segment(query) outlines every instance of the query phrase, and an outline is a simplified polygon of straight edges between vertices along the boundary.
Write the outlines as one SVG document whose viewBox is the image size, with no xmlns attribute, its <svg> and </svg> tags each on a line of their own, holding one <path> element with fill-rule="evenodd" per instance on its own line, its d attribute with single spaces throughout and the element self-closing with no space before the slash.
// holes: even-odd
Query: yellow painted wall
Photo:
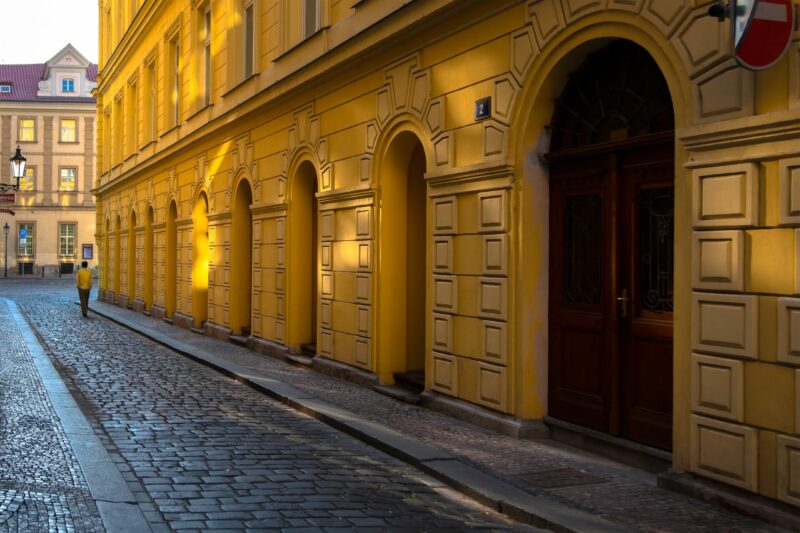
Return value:
<svg viewBox="0 0 800 533">
<path fill-rule="evenodd" d="M 148 240 L 153 241 L 152 307 L 201 319 L 197 261 L 206 254 L 194 208 L 197 190 L 208 196 L 207 324 L 237 334 L 249 325 L 253 337 L 292 351 L 316 341 L 318 356 L 363 369 L 391 384 L 395 372 L 418 369 L 421 360 L 407 357 L 408 331 L 422 346 L 427 389 L 530 421 L 548 415 L 548 166 L 538 157 L 548 151 L 553 102 L 587 54 L 613 39 L 628 39 L 648 50 L 667 80 L 675 111 L 675 289 L 673 466 L 777 498 L 778 446 L 797 432 L 797 360 L 779 350 L 794 341 L 793 311 L 798 283 L 796 227 L 800 226 L 800 193 L 794 190 L 800 94 L 791 58 L 756 76 L 732 64 L 726 26 L 704 15 L 708 3 L 670 0 L 590 3 L 572 11 L 564 1 L 431 1 L 322 2 L 320 30 L 302 41 L 295 1 L 257 1 L 256 75 L 244 80 L 241 68 L 241 19 L 232 1 L 212 0 L 212 106 L 202 107 L 199 97 L 197 13 L 187 0 L 145 2 L 124 38 L 114 32 L 114 13 L 104 13 L 98 101 L 101 157 L 98 184 L 100 220 L 110 220 L 112 231 L 98 235 L 109 249 L 104 288 L 148 300 L 147 269 L 136 270 L 135 287 L 125 287 L 127 232 L 113 225 L 136 209 L 138 257 L 148 257 Z M 722 429 L 735 436 L 738 447 L 725 453 L 733 461 L 754 456 L 754 470 L 729 475 L 705 468 L 700 459 L 720 442 L 705 436 Z M 115 99 L 136 96 L 134 116 L 122 119 L 122 136 L 134 130 L 140 146 L 128 158 L 115 163 L 108 143 L 115 127 Z M 729 370 L 730 412 L 704 407 L 701 376 L 710 360 Z M 180 41 L 180 116 L 176 128 L 168 122 L 167 35 Z M 742 345 L 699 321 L 721 309 L 741 315 Z M 147 136 L 148 64 L 156 64 L 156 136 Z M 723 263 L 705 266 L 702 245 L 711 236 L 727 245 Z M 492 118 L 475 121 L 474 100 L 492 97 Z M 418 246 L 422 278 L 409 276 L 409 246 Z M 409 163 L 425 173 L 425 184 L 408 189 Z M 731 279 L 702 279 L 710 267 Z M 316 208 L 310 201 L 309 182 L 316 182 Z M 408 209 L 408 196 L 425 199 Z M 245 177 L 250 197 L 237 188 Z M 153 208 L 152 225 L 142 216 Z"/>
</svg>

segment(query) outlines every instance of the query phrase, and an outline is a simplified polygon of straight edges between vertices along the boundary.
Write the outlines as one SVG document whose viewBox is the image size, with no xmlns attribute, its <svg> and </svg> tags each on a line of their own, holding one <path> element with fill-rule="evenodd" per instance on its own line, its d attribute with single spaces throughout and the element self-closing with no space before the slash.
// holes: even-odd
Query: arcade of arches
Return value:
<svg viewBox="0 0 800 533">
<path fill-rule="evenodd" d="M 413 53 L 399 43 L 363 60 L 364 78 L 320 58 L 326 83 L 310 89 L 302 85 L 281 105 L 266 105 L 269 91 L 248 93 L 259 113 L 232 107 L 226 127 L 196 125 L 188 116 L 179 137 L 167 131 L 141 159 L 152 165 L 105 168 L 97 187 L 101 298 L 219 338 L 230 338 L 268 355 L 312 358 L 316 362 L 370 373 L 376 383 L 410 386 L 432 404 L 445 399 L 518 436 L 552 419 L 672 454 L 673 467 L 800 506 L 800 269 L 795 268 L 800 242 L 800 127 L 800 89 L 787 74 L 798 66 L 786 59 L 770 73 L 746 73 L 730 59 L 723 28 L 691 1 L 587 2 L 570 11 L 570 0 L 504 2 L 488 19 L 472 5 L 432 29 L 420 29 Z M 475 117 L 476 102 L 490 96 L 489 118 Z M 234 88 L 225 98 L 241 98 Z"/>
</svg>

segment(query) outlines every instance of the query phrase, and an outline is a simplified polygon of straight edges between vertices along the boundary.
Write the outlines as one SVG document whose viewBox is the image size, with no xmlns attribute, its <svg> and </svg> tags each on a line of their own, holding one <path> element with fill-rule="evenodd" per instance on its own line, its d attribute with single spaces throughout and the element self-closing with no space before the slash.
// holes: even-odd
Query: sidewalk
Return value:
<svg viewBox="0 0 800 533">
<path fill-rule="evenodd" d="M 0 320 L 6 326 L 0 330 L 0 530 L 26 532 L 32 531 L 87 532 L 103 531 L 124 532 L 143 532 L 151 530 L 139 510 L 129 489 L 47 356 L 14 302 L 0 298 Z"/>
<path fill-rule="evenodd" d="M 526 523 L 559 530 L 589 531 L 606 530 L 682 531 L 774 531 L 778 529 L 763 523 L 658 487 L 653 475 L 606 460 L 547 439 L 513 439 L 433 411 L 395 400 L 366 388 L 177 327 L 144 315 L 92 300 L 91 310 L 228 375 L 410 463 L 468 495 Z"/>
</svg>

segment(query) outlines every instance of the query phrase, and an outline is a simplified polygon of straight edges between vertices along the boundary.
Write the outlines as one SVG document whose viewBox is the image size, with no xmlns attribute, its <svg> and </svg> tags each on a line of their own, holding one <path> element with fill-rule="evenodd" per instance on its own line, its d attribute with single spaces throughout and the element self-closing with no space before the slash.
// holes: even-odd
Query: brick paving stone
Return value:
<svg viewBox="0 0 800 533">
<path fill-rule="evenodd" d="M 0 531 L 9 532 L 52 531 L 104 531 L 101 519 L 82 472 L 58 417 L 51 404 L 30 353 L 4 302 L 0 300 L 0 321 L 5 325 L 0 331 Z"/>
<path fill-rule="evenodd" d="M 91 305 L 124 314 L 124 318 L 224 359 L 293 386 L 336 405 L 342 406 L 367 420 L 384 424 L 390 419 L 392 429 L 453 454 L 466 463 L 493 474 L 535 495 L 545 494 L 574 507 L 622 525 L 648 531 L 708 532 L 725 531 L 777 531 L 766 524 L 656 486 L 653 476 L 583 452 L 548 439 L 514 439 L 434 411 L 396 401 L 364 387 L 301 367 L 297 367 L 275 358 L 263 356 L 238 346 L 193 333 L 146 316 L 93 301 Z M 540 473 L 547 475 L 559 469 L 571 469 L 590 477 L 603 479 L 601 483 L 549 488 L 532 486 L 530 479 Z M 317 487 L 333 489 L 331 494 L 338 494 L 344 485 L 335 481 L 316 481 Z"/>
<path fill-rule="evenodd" d="M 108 450 L 128 465 L 135 478 L 130 487 L 150 496 L 147 516 L 155 529 L 192 530 L 253 527 L 318 529 L 309 520 L 327 518 L 342 523 L 333 513 L 341 508 L 359 513 L 349 518 L 363 519 L 365 531 L 374 523 L 388 529 L 388 519 L 400 515 L 410 517 L 421 531 L 440 520 L 457 520 L 459 530 L 521 530 L 530 529 L 448 490 L 411 467 L 367 445 L 113 323 L 93 316 L 83 320 L 73 303 L 74 295 L 69 283 L 32 282 L 27 285 L 10 283 L 0 286 L 0 294 L 18 301 L 51 357 L 82 398 L 82 404 L 96 423 Z M 333 509 L 315 509 L 314 518 L 301 505 L 317 494 L 334 495 Z M 182 486 L 192 486 L 190 494 L 185 494 Z M 320 485 L 330 479 L 333 487 Z M 343 524 L 353 530 L 351 521 Z"/>
</svg>

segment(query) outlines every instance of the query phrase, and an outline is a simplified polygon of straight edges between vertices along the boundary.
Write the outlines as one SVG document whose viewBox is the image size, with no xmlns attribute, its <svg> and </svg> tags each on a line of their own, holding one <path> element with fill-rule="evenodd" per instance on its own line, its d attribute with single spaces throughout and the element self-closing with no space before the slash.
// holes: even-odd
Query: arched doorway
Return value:
<svg viewBox="0 0 800 533">
<path fill-rule="evenodd" d="M 117 215 L 115 224 L 114 257 L 114 276 L 113 283 L 114 299 L 115 303 L 120 303 L 121 285 L 121 240 L 122 236 L 121 225 L 121 217 Z"/>
<path fill-rule="evenodd" d="M 230 300 L 230 327 L 234 336 L 249 336 L 251 321 L 251 276 L 252 254 L 252 216 L 250 208 L 252 201 L 252 193 L 250 185 L 247 180 L 242 179 L 237 186 L 234 198 L 231 228 L 231 245 Z"/>
<path fill-rule="evenodd" d="M 208 285 L 209 263 L 208 218 L 208 203 L 205 193 L 201 192 L 196 200 L 193 212 L 192 293 L 192 313 L 195 328 L 201 328 L 208 317 Z"/>
<path fill-rule="evenodd" d="M 131 209 L 129 220 L 128 235 L 128 252 L 127 261 L 128 265 L 127 280 L 128 305 L 133 305 L 136 294 L 136 235 L 135 231 L 136 223 L 136 216 L 135 211 Z"/>
<path fill-rule="evenodd" d="M 166 258 L 165 287 L 164 291 L 165 297 L 165 313 L 167 317 L 172 317 L 176 310 L 177 302 L 177 226 L 177 208 L 175 200 L 170 203 L 168 210 L 166 224 Z"/>
<path fill-rule="evenodd" d="M 150 312 L 153 302 L 153 282 L 154 274 L 153 270 L 154 256 L 154 238 L 153 233 L 154 213 L 151 205 L 148 209 L 145 223 L 144 264 L 144 293 L 143 297 L 145 304 L 145 311 Z"/>
<path fill-rule="evenodd" d="M 551 124 L 550 176 L 549 407 L 551 416 L 664 449 L 671 448 L 672 414 L 672 339 L 674 220 L 674 120 L 672 103 L 666 82 L 657 65 L 645 50 L 629 41 L 613 41 L 591 55 L 572 77 L 558 100 Z"/>
<path fill-rule="evenodd" d="M 402 132 L 391 140 L 380 168 L 380 259 L 378 345 L 380 378 L 386 382 L 395 382 L 413 390 L 421 391 L 425 385 L 426 252 L 427 233 L 426 224 L 426 184 L 424 178 L 426 163 L 424 149 L 418 138 L 412 132 Z"/>
<path fill-rule="evenodd" d="M 317 248 L 318 248 L 318 209 L 316 196 L 317 188 L 317 176 L 313 163 L 306 161 L 299 165 L 293 180 L 289 205 L 288 227 L 290 228 L 289 245 L 289 268 L 287 272 L 289 277 L 288 330 L 287 344 L 293 352 L 300 351 L 309 356 L 316 355 L 318 279 L 319 271 Z"/>
</svg>

